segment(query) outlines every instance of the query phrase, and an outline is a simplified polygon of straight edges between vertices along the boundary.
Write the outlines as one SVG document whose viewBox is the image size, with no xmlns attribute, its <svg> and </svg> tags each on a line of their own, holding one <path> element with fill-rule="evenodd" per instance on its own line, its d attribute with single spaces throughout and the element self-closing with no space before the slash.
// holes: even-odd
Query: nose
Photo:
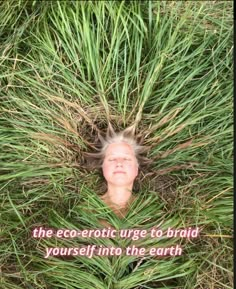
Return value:
<svg viewBox="0 0 236 289">
<path fill-rule="evenodd" d="M 118 160 L 117 158 L 116 165 L 117 166 L 123 166 L 123 161 L 120 157 Z"/>
</svg>

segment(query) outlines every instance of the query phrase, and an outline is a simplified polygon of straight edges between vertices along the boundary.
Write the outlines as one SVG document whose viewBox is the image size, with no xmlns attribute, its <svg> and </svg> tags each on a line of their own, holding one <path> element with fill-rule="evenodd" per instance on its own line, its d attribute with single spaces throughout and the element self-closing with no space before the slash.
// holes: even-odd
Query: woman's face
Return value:
<svg viewBox="0 0 236 289">
<path fill-rule="evenodd" d="M 108 184 L 120 186 L 129 185 L 133 185 L 134 180 L 138 174 L 138 162 L 136 158 L 135 154 L 132 148 L 129 144 L 125 143 L 115 143 L 109 145 L 105 153 L 105 157 L 102 166 L 103 174 Z"/>
</svg>

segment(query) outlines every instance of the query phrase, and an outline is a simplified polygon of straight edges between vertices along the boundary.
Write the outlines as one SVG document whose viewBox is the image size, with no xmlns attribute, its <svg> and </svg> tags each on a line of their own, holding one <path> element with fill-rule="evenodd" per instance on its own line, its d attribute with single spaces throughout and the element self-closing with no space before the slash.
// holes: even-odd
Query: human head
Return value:
<svg viewBox="0 0 236 289">
<path fill-rule="evenodd" d="M 148 147 L 139 144 L 135 136 L 135 127 L 131 126 L 122 131 L 116 133 L 110 123 L 109 123 L 106 135 L 107 136 L 103 137 L 99 134 L 98 137 L 100 141 L 100 147 L 98 148 L 96 153 L 85 153 L 83 154 L 87 157 L 88 163 L 88 167 L 95 168 L 101 168 L 104 160 L 106 151 L 108 147 L 110 144 L 119 143 L 125 143 L 129 145 L 133 151 L 138 163 L 139 168 L 144 165 L 150 163 L 150 160 L 142 155 L 144 153 L 147 151 Z"/>
<path fill-rule="evenodd" d="M 128 143 L 124 142 L 118 142 L 109 144 L 106 149 L 104 158 L 102 168 L 103 175 L 106 180 L 108 185 L 117 186 L 128 187 L 133 188 L 133 183 L 138 174 L 138 162 L 133 149 Z"/>
</svg>

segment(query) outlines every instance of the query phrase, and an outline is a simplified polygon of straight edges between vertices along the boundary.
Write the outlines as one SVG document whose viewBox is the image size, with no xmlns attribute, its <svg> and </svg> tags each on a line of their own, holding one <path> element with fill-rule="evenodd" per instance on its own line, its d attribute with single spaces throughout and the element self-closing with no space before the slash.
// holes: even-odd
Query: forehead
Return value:
<svg viewBox="0 0 236 289">
<path fill-rule="evenodd" d="M 133 149 L 129 144 L 125 143 L 113 143 L 108 146 L 105 153 L 106 157 L 108 155 L 114 155 L 121 154 L 128 155 L 132 155 L 134 156 L 135 154 Z"/>
</svg>

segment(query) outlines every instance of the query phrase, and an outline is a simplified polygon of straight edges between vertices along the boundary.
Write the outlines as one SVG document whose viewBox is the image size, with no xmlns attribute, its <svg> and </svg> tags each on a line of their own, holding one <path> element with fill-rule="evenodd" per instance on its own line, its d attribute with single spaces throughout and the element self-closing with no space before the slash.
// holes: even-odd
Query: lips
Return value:
<svg viewBox="0 0 236 289">
<path fill-rule="evenodd" d="M 125 174 L 125 172 L 121 171 L 115 171 L 114 174 Z"/>
</svg>

